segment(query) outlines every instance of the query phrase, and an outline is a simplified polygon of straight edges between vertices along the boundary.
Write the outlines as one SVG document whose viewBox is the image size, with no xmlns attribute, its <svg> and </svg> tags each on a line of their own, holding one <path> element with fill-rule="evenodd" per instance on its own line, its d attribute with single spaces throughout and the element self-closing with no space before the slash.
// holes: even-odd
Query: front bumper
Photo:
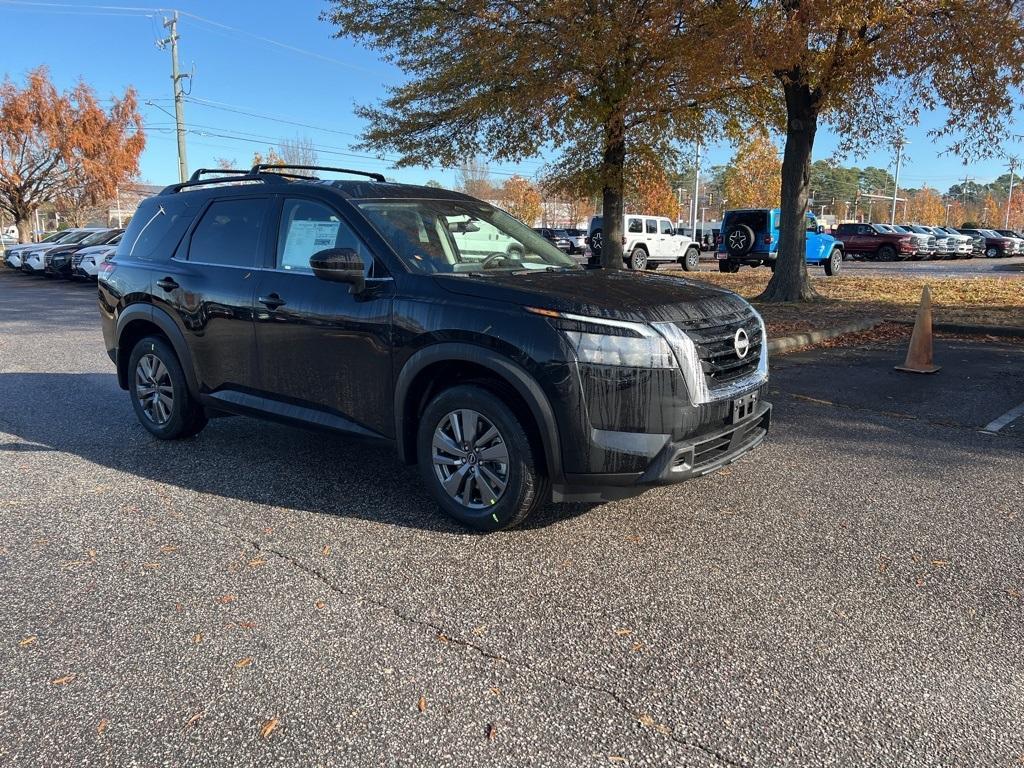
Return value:
<svg viewBox="0 0 1024 768">
<path fill-rule="evenodd" d="M 727 466 L 763 442 L 770 428 L 772 408 L 770 403 L 758 400 L 753 414 L 731 424 L 674 442 L 668 440 L 653 457 L 643 472 L 603 474 L 566 474 L 564 484 L 553 485 L 553 500 L 557 502 L 599 502 L 631 497 L 655 486 L 672 484 L 703 476 Z M 656 435 L 637 435 L 636 438 L 656 438 Z"/>
</svg>

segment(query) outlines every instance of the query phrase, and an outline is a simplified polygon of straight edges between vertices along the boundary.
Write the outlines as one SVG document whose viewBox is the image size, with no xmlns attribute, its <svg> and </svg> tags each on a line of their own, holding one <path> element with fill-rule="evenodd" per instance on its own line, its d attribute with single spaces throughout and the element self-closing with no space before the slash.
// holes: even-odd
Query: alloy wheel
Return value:
<svg viewBox="0 0 1024 768">
<path fill-rule="evenodd" d="M 480 510 L 493 507 L 503 494 L 509 481 L 509 454 L 507 444 L 496 426 L 484 414 L 468 409 L 460 409 L 445 414 L 435 429 L 432 441 L 432 459 L 434 472 L 444 491 L 453 499 L 466 508 Z"/>
<path fill-rule="evenodd" d="M 148 419 L 158 426 L 166 424 L 171 418 L 174 400 L 173 387 L 169 370 L 156 355 L 149 353 L 140 358 L 135 371 L 135 393 L 144 413 Z"/>
</svg>

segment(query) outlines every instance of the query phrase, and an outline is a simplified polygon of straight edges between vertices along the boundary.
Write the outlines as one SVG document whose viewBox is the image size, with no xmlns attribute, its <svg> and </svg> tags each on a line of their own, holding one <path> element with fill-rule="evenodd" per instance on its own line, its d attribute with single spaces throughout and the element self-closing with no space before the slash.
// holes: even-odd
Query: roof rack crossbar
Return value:
<svg viewBox="0 0 1024 768">
<path fill-rule="evenodd" d="M 232 170 L 233 175 L 221 176 L 203 179 L 191 180 L 170 185 L 164 188 L 160 194 L 174 194 L 184 189 L 209 185 L 244 182 L 281 183 L 285 181 L 284 174 L 276 174 L 276 179 L 274 174 L 254 174 L 250 171 L 237 172 Z"/>
<path fill-rule="evenodd" d="M 237 175 L 242 174 L 248 174 L 252 171 L 245 169 L 225 169 L 221 168 L 215 169 L 199 168 L 190 176 L 189 181 L 193 182 L 199 180 L 203 175 L 212 174 L 220 174 L 222 175 L 233 174 Z"/>
<path fill-rule="evenodd" d="M 259 174 L 265 170 L 284 169 L 319 171 L 325 171 L 355 175 L 366 177 L 382 183 L 387 181 L 381 173 L 356 170 L 336 167 L 313 165 L 260 163 L 253 166 L 249 173 L 254 174 Z"/>
</svg>

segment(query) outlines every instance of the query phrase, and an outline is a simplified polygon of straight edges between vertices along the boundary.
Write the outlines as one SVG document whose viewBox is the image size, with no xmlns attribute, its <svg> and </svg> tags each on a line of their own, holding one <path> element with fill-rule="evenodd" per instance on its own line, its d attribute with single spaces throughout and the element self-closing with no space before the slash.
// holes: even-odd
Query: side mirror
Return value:
<svg viewBox="0 0 1024 768">
<path fill-rule="evenodd" d="M 352 248 L 334 248 L 320 251 L 311 256 L 309 262 L 314 275 L 319 279 L 323 280 L 350 284 L 350 293 L 354 294 L 362 292 L 365 287 L 364 264 L 358 253 Z"/>
<path fill-rule="evenodd" d="M 819 234 L 823 234 L 827 231 L 824 225 L 818 225 L 817 228 L 817 233 Z"/>
</svg>

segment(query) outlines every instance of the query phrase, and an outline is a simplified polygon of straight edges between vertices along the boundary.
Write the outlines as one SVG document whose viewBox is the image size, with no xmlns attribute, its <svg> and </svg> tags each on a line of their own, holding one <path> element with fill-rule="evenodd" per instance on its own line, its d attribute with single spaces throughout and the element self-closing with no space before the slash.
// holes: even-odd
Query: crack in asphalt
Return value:
<svg viewBox="0 0 1024 768">
<path fill-rule="evenodd" d="M 268 553 L 285 561 L 297 570 L 315 578 L 336 594 L 370 604 L 389 612 L 402 622 L 428 628 L 436 632 L 440 640 L 474 651 L 484 658 L 501 662 L 511 667 L 520 668 L 570 687 L 604 695 L 642 727 L 644 713 L 634 710 L 614 691 L 560 675 L 488 650 L 484 647 L 464 638 L 452 636 L 442 625 L 416 616 L 406 614 L 395 605 L 360 594 L 347 591 L 333 583 L 325 573 L 290 554 L 263 544 L 257 540 L 248 538 L 216 521 L 211 521 L 219 528 L 248 544 L 258 553 Z M 725 765 L 740 768 L 749 768 L 749 764 L 723 754 L 717 750 L 698 741 L 678 736 L 670 726 L 655 727 L 651 729 L 669 738 L 677 744 L 697 750 Z"/>
</svg>

